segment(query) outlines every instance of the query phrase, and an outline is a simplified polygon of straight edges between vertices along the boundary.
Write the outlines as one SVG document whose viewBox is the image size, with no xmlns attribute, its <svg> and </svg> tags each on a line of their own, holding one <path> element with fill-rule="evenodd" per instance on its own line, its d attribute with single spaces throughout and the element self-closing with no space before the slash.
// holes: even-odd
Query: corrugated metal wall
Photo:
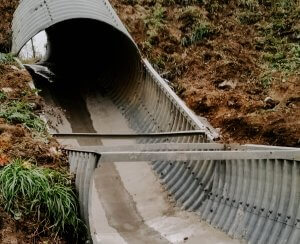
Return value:
<svg viewBox="0 0 300 244">
<path fill-rule="evenodd" d="M 247 240 L 250 243 L 290 243 L 295 244 L 300 242 L 300 159 L 300 150 L 289 152 L 285 150 L 279 151 L 274 156 L 270 153 L 266 153 L 257 147 L 260 153 L 255 153 L 252 147 L 243 146 L 229 155 L 233 159 L 221 160 L 219 155 L 216 160 L 193 160 L 187 161 L 162 159 L 165 155 L 159 155 L 160 160 L 152 162 L 153 169 L 166 187 L 183 209 L 196 212 L 202 219 L 233 237 Z M 88 200 L 83 192 L 86 177 L 90 176 L 91 168 L 101 167 L 102 163 L 108 163 L 112 158 L 127 161 L 146 161 L 149 155 L 138 155 L 139 151 L 132 145 L 131 152 L 129 147 L 124 148 L 125 152 L 120 155 L 121 147 L 115 156 L 113 150 L 109 150 L 109 156 L 107 157 L 105 150 L 96 152 L 85 153 L 73 150 L 68 151 L 72 171 L 78 176 L 78 187 L 82 203 L 86 203 Z M 201 145 L 197 148 L 193 148 L 193 152 L 210 151 L 214 150 L 223 153 L 221 147 L 215 145 L 207 149 L 201 149 Z M 145 145 L 140 152 L 147 152 L 147 145 Z M 160 145 L 164 152 L 169 151 L 164 146 Z M 249 151 L 252 152 L 253 158 L 249 160 Z M 270 146 L 267 151 L 278 150 Z M 174 159 L 179 151 L 173 151 Z M 240 158 L 244 152 L 245 159 Z M 157 155 L 151 154 L 154 160 Z M 289 159 L 284 159 L 287 154 Z"/>
<path fill-rule="evenodd" d="M 92 19 L 104 22 L 117 29 L 128 36 L 130 36 L 122 23 L 115 13 L 108 1 L 102 0 L 22 0 L 14 15 L 14 18 L 12 26 L 13 32 L 13 40 L 12 53 L 18 53 L 23 46 L 34 36 L 41 31 L 57 23 L 67 20 L 77 18 L 83 18 Z"/>
<path fill-rule="evenodd" d="M 214 160 L 194 160 L 182 162 L 175 160 L 153 160 L 152 167 L 172 195 L 185 209 L 197 212 L 205 220 L 233 236 L 246 239 L 251 243 L 300 243 L 300 160 L 285 159 L 286 150 L 281 157 L 269 159 L 264 157 L 258 158 L 254 154 L 252 159 Z M 112 99 L 135 131 L 143 133 L 190 130 L 206 130 L 206 136 L 200 135 L 162 139 L 155 138 L 140 139 L 138 143 L 157 143 L 161 142 L 184 143 L 197 143 L 210 142 L 216 135 L 200 122 L 197 118 L 184 104 L 167 85 L 146 60 L 142 60 L 134 55 L 135 59 L 127 61 L 132 63 L 131 70 L 126 72 L 126 79 L 120 80 L 116 71 L 112 69 L 106 75 L 111 75 L 107 81 L 106 87 Z M 91 19 L 106 23 L 123 34 L 129 36 L 125 28 L 111 7 L 108 1 L 102 0 L 23 0 L 16 12 L 13 24 L 13 52 L 18 53 L 24 44 L 39 32 L 62 21 L 81 18 Z M 101 154 L 70 151 L 71 171 L 76 173 L 76 184 L 81 201 L 81 208 L 82 214 L 87 221 L 87 210 L 89 179 L 100 158 Z M 264 147 L 264 150 L 275 150 L 271 147 Z"/>
</svg>

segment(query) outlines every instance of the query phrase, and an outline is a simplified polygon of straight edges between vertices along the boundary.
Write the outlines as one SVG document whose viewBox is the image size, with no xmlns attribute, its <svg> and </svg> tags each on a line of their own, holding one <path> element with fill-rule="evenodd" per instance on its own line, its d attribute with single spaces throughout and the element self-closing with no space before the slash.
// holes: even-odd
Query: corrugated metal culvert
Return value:
<svg viewBox="0 0 300 244">
<path fill-rule="evenodd" d="M 183 209 L 196 212 L 204 220 L 235 238 L 241 238 L 247 240 L 251 243 L 299 243 L 300 239 L 300 176 L 300 169 L 299 150 L 288 150 L 284 148 L 271 147 L 267 149 L 253 146 L 230 146 L 238 151 L 223 150 L 228 146 L 213 143 L 207 144 L 149 144 L 127 147 L 105 148 L 90 151 L 90 153 L 70 150 L 69 154 L 72 172 L 79 176 L 77 182 L 83 209 L 85 209 L 88 198 L 84 197 L 85 177 L 90 178 L 91 172 L 91 167 L 100 167 L 104 163 L 119 161 L 146 161 L 158 159 L 152 162 L 152 167 L 167 189 L 177 201 Z"/>
<path fill-rule="evenodd" d="M 240 146 L 216 144 L 212 142 L 217 135 L 194 115 L 174 93 L 146 60 L 141 59 L 135 44 L 108 2 L 104 0 L 22 0 L 15 14 L 13 25 L 13 52 L 17 54 L 27 42 L 40 31 L 46 30 L 49 42 L 48 54 L 44 62 L 54 64 L 56 69 L 62 72 L 71 71 L 81 68 L 84 73 L 88 68 L 90 73 L 98 77 L 110 98 L 128 121 L 132 129 L 137 133 L 151 133 L 189 131 L 199 131 L 192 135 L 165 137 L 154 136 L 137 139 L 137 145 L 105 148 L 80 148 L 87 151 L 69 150 L 70 168 L 76 175 L 76 183 L 81 203 L 81 214 L 88 223 L 88 209 L 90 181 L 94 169 L 105 163 L 123 161 L 150 161 L 154 171 L 172 196 L 184 209 L 196 212 L 204 220 L 234 237 L 245 239 L 251 243 L 300 243 L 300 156 L 299 149 L 258 146 Z M 76 66 L 78 62 L 76 56 L 84 47 L 88 47 L 90 51 L 83 61 L 86 66 Z M 90 63 L 97 64 L 101 63 L 100 68 L 89 68 Z M 64 64 L 65 57 L 69 58 L 71 65 Z"/>
</svg>

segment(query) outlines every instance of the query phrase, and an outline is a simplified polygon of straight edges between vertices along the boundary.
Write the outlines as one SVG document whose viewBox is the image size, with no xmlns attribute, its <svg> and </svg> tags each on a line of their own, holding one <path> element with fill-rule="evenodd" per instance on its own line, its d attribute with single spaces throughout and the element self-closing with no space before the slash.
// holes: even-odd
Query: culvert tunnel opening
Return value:
<svg viewBox="0 0 300 244">
<path fill-rule="evenodd" d="M 91 85 L 96 85 L 108 88 L 118 86 L 120 82 L 125 84 L 141 74 L 140 56 L 139 52 L 133 41 L 126 35 L 108 24 L 96 20 L 80 18 L 76 19 L 66 20 L 53 25 L 49 27 L 45 30 L 47 37 L 47 44 L 46 53 L 41 59 L 38 64 L 47 67 L 56 77 L 51 76 L 52 82 L 63 84 L 72 87 L 77 86 L 81 87 Z M 32 74 L 32 70 L 28 65 L 27 67 Z"/>
<path fill-rule="evenodd" d="M 36 65 L 26 65 L 26 67 L 32 75 L 36 87 L 41 91 L 41 95 L 47 103 L 60 108 L 64 113 L 71 127 L 71 132 L 81 133 L 95 133 L 97 132 L 91 109 L 88 104 L 88 101 L 95 97 L 108 97 L 113 93 L 120 93 L 124 87 L 132 86 L 138 82 L 143 74 L 139 52 L 133 41 L 126 35 L 108 24 L 96 20 L 80 18 L 63 21 L 51 26 L 45 30 L 47 36 L 46 53 Z M 81 138 L 77 140 L 80 145 L 102 145 L 102 140 L 95 138 Z M 115 132 L 119 129 L 112 126 L 101 132 Z M 94 101 L 93 107 L 99 105 L 99 101 Z M 111 106 L 111 102 L 106 100 L 107 106 Z M 49 70 L 44 71 L 42 67 L 46 67 Z M 112 111 L 117 110 L 113 106 Z M 129 131 L 125 127 L 124 132 Z M 131 97 L 130 93 L 125 96 Z M 49 73 L 44 76 L 44 72 Z"/>
</svg>

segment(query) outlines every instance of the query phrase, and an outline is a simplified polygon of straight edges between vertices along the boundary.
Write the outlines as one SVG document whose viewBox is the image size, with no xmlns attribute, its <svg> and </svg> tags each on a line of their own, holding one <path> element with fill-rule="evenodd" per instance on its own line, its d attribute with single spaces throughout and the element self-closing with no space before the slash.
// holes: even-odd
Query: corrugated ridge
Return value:
<svg viewBox="0 0 300 244">
<path fill-rule="evenodd" d="M 255 157 L 249 160 L 234 159 L 234 152 L 231 160 L 206 160 L 185 162 L 179 161 L 163 161 L 164 169 L 155 168 L 155 170 L 168 191 L 183 209 L 196 212 L 201 218 L 234 238 L 244 239 L 251 243 L 290 243 L 295 244 L 300 242 L 300 160 L 270 159 Z M 101 167 L 101 153 L 90 153 L 94 159 L 92 163 L 85 159 L 87 154 L 74 150 L 69 150 L 69 159 L 72 171 L 81 177 L 90 177 L 86 172 L 95 167 Z M 83 189 L 83 185 L 78 185 L 78 189 Z M 143 152 L 148 151 L 145 145 Z M 87 202 L 82 197 L 81 202 Z M 139 161 L 135 157 L 132 161 Z M 247 151 L 247 146 L 242 149 Z M 269 147 L 270 152 L 273 147 Z"/>
</svg>

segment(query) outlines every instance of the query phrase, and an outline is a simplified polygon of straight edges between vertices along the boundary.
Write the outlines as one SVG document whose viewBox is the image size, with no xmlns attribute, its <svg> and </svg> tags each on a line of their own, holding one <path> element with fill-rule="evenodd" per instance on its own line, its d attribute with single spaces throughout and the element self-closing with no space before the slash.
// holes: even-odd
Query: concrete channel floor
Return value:
<svg viewBox="0 0 300 244">
<path fill-rule="evenodd" d="M 89 205 L 90 227 L 94 243 L 169 243 L 188 243 L 217 244 L 241 243 L 241 241 L 232 239 L 225 234 L 201 221 L 196 214 L 180 210 L 168 196 L 167 192 L 163 188 L 158 179 L 147 162 L 117 162 L 111 163 L 107 162 L 95 170 L 92 180 L 92 188 Z M 47 120 L 51 122 L 53 129 L 57 132 L 84 132 L 117 133 L 132 132 L 129 128 L 126 120 L 109 98 L 94 89 L 70 89 L 70 86 L 61 86 L 49 89 L 43 86 L 42 95 L 47 103 L 48 109 L 46 114 Z M 133 140 L 120 141 L 104 139 L 81 139 L 76 140 L 72 139 L 60 141 L 65 145 L 81 146 L 94 145 L 104 145 L 135 144 Z"/>
</svg>

